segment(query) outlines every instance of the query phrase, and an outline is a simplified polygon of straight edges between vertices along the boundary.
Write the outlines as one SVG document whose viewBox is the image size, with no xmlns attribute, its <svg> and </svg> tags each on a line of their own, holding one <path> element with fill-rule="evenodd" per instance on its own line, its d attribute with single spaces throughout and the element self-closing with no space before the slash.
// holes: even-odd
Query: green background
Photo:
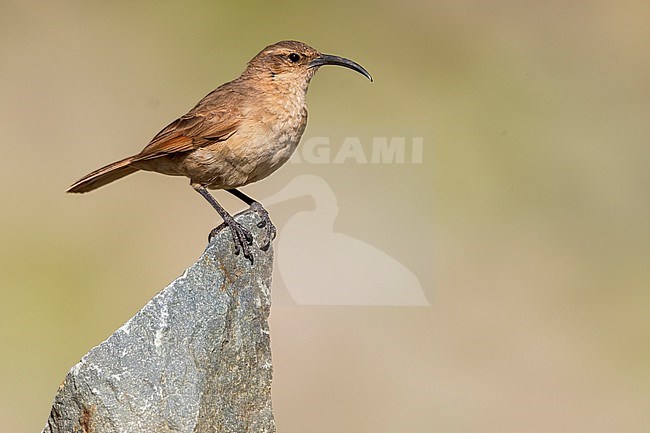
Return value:
<svg viewBox="0 0 650 433">
<path fill-rule="evenodd" d="M 650 55 L 650 5 L 645 2 L 516 2 L 512 1 L 398 2 L 106 2 L 90 1 L 12 2 L 0 2 L 0 198 L 0 430 L 8 432 L 41 431 L 58 385 L 81 356 L 108 336 L 199 256 L 216 216 L 183 179 L 141 173 L 83 197 L 65 195 L 67 186 L 91 169 L 139 151 L 158 130 L 183 113 L 214 87 L 237 76 L 251 57 L 268 44 L 287 38 L 302 40 L 322 51 L 355 59 L 373 73 L 375 84 L 348 70 L 322 68 L 310 88 L 310 121 L 304 137 L 327 136 L 336 142 L 355 135 L 368 147 L 375 136 L 425 137 L 422 165 L 291 164 L 245 192 L 261 197 L 274 193 L 298 174 L 313 173 L 327 180 L 336 194 L 340 210 L 335 229 L 384 250 L 417 273 L 433 306 L 429 308 L 300 306 L 278 301 L 270 317 L 274 358 L 274 408 L 279 432 L 646 432 L 650 429 L 650 174 Z M 280 223 L 305 202 L 270 211 Z M 241 204 L 217 192 L 227 209 L 240 210 Z"/>
</svg>

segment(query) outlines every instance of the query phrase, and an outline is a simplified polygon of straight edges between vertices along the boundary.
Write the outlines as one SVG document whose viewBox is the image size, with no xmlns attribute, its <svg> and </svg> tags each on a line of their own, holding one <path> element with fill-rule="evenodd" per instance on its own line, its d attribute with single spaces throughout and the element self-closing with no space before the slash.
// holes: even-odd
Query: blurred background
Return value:
<svg viewBox="0 0 650 433">
<path fill-rule="evenodd" d="M 287 283 L 276 271 L 271 325 L 274 360 L 274 409 L 279 432 L 371 431 L 376 432 L 646 432 L 650 430 L 650 174 L 650 55 L 650 5 L 646 2 L 384 1 L 276 2 L 42 2 L 6 0 L 0 3 L 0 199 L 0 424 L 4 432 L 41 431 L 56 390 L 70 368 L 200 256 L 217 216 L 184 180 L 143 172 L 84 196 L 65 195 L 65 188 L 87 172 L 140 150 L 160 130 L 218 85 L 237 76 L 250 58 L 268 44 L 287 38 L 302 40 L 324 52 L 346 56 L 364 65 L 376 78 L 373 84 L 347 69 L 322 68 L 310 88 L 310 120 L 304 138 L 329 137 L 333 147 L 352 135 L 369 151 L 374 137 L 423 137 L 422 163 L 361 164 L 349 159 L 341 164 L 288 164 L 269 179 L 243 189 L 260 200 L 278 193 L 300 175 L 314 175 L 328 183 L 339 207 L 333 230 L 386 253 L 416 276 L 429 303 L 429 307 L 302 305 L 287 293 Z M 317 196 L 276 203 L 269 209 L 281 232 L 295 214 L 316 208 Z M 243 209 L 242 204 L 219 192 L 216 197 L 232 212 Z M 312 263 L 314 245 L 304 245 L 297 267 Z"/>
</svg>

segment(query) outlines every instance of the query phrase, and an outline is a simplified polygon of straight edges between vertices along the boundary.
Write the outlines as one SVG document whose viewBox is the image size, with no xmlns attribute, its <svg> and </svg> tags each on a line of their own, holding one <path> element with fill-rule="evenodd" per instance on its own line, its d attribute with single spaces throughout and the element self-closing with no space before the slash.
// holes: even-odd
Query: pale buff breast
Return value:
<svg viewBox="0 0 650 433">
<path fill-rule="evenodd" d="M 301 97 L 294 96 L 284 100 L 284 104 L 275 105 L 260 104 L 264 107 L 273 106 L 273 109 L 255 109 L 250 111 L 236 132 L 225 141 L 195 150 L 185 156 L 180 166 L 185 175 L 193 181 L 206 185 L 211 189 L 221 189 L 236 188 L 265 178 L 287 162 L 295 150 L 306 127 L 307 111 L 303 93 Z"/>
</svg>

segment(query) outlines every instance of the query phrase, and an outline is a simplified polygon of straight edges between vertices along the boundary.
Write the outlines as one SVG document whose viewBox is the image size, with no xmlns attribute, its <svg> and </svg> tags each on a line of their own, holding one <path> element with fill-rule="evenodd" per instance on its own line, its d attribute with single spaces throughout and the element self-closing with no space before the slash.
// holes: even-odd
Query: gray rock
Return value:
<svg viewBox="0 0 650 433">
<path fill-rule="evenodd" d="M 43 432 L 125 433 L 172 432 L 275 432 L 271 401 L 272 365 L 268 321 L 273 253 L 261 251 L 255 243 L 265 235 L 254 223 L 259 220 L 255 213 L 245 211 L 236 218 L 254 234 L 254 267 L 241 254 L 236 257 L 230 231 L 224 228 L 215 236 L 199 260 L 180 277 L 159 293 L 132 318 L 105 341 L 85 355 L 68 373 L 55 398 L 49 418 Z"/>
</svg>

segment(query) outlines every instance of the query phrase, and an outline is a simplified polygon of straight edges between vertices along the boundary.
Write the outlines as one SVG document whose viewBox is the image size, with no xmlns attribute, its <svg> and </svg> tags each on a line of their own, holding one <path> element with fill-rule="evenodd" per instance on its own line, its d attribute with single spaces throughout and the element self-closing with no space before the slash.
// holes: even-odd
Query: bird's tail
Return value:
<svg viewBox="0 0 650 433">
<path fill-rule="evenodd" d="M 130 165 L 133 161 L 134 157 L 129 157 L 103 167 L 90 173 L 79 180 L 69 187 L 67 191 L 69 193 L 83 193 L 91 191 L 135 172 L 139 170 Z"/>
</svg>

